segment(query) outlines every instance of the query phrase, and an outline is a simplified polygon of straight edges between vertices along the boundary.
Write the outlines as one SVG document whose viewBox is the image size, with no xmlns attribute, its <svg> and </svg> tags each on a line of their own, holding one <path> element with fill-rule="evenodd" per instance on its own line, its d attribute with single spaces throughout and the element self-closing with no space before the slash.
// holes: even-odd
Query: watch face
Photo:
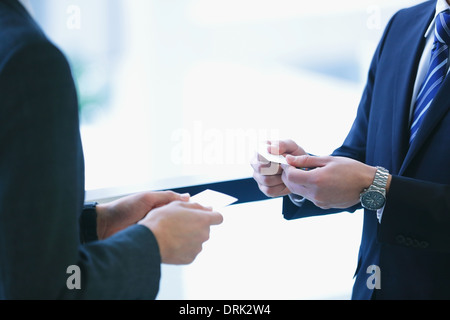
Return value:
<svg viewBox="0 0 450 320">
<path fill-rule="evenodd" d="M 364 194 L 361 199 L 361 203 L 363 207 L 369 210 L 378 210 L 382 208 L 385 204 L 385 197 L 381 192 L 375 191 L 369 191 Z"/>
</svg>

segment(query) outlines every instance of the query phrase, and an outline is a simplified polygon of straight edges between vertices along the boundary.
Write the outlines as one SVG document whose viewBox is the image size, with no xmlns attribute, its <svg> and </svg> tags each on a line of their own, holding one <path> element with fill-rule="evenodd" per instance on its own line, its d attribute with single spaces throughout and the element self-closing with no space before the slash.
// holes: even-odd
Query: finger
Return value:
<svg viewBox="0 0 450 320">
<path fill-rule="evenodd" d="M 271 164 L 266 160 L 266 159 L 262 157 L 257 153 L 256 152 L 251 160 L 250 164 L 254 170 L 259 172 L 259 168 L 262 166 Z"/>
<path fill-rule="evenodd" d="M 271 198 L 275 198 L 287 195 L 291 193 L 291 192 L 285 184 L 281 184 L 277 186 L 269 187 L 259 184 L 258 185 L 260 190 L 267 196 Z"/>
<path fill-rule="evenodd" d="M 284 171 L 282 175 L 282 180 L 286 185 L 290 185 L 295 184 L 293 185 L 300 186 L 298 185 L 304 186 L 309 185 L 309 180 L 311 172 L 308 172 L 301 169 L 298 169 L 292 166 L 291 166 L 284 170 Z"/>
<path fill-rule="evenodd" d="M 254 157 L 252 161 L 252 163 L 260 165 L 266 165 L 270 163 L 270 161 L 269 161 L 260 154 L 257 152 L 256 152 Z"/>
<path fill-rule="evenodd" d="M 186 194 L 182 195 L 174 192 L 172 191 L 163 191 L 159 192 L 149 192 L 142 195 L 146 198 L 147 198 L 152 205 L 152 207 L 160 207 L 175 201 L 188 201 L 190 196 L 190 195 Z"/>
<path fill-rule="evenodd" d="M 259 171 L 259 167 L 262 165 L 265 165 L 269 163 L 264 159 L 261 157 L 260 157 L 258 153 L 255 153 L 250 162 L 251 167 L 256 171 Z"/>
<path fill-rule="evenodd" d="M 215 211 L 208 214 L 209 220 L 209 224 L 212 225 L 218 225 L 222 224 L 224 219 L 223 220 L 223 215 L 218 212 Z"/>
<path fill-rule="evenodd" d="M 278 141 L 273 141 L 267 150 L 271 153 L 275 155 L 279 155 L 292 154 L 298 149 L 298 145 L 292 140 L 282 140 Z"/>
<path fill-rule="evenodd" d="M 303 184 L 306 182 L 306 178 L 302 180 L 293 178 L 292 174 L 289 179 L 287 174 L 283 174 L 282 177 L 283 182 L 290 191 L 291 189 L 291 193 L 295 194 L 304 198 L 309 199 L 310 194 L 310 190 L 309 185 Z"/>
<path fill-rule="evenodd" d="M 251 163 L 251 165 L 255 173 L 266 176 L 279 175 L 281 174 L 283 170 L 280 164 L 275 163 L 271 162 L 267 163 L 255 162 L 256 163 Z"/>
<path fill-rule="evenodd" d="M 190 211 L 193 214 L 198 218 L 204 220 L 202 221 L 206 221 L 208 225 L 218 225 L 222 223 L 223 222 L 223 218 L 222 214 L 216 211 L 213 211 L 213 209 L 207 210 L 206 211 L 198 208 L 191 208 Z"/>
<path fill-rule="evenodd" d="M 285 152 L 285 146 L 283 142 L 281 141 L 273 141 L 268 147 L 268 152 L 274 155 L 283 155 Z M 283 150 L 282 148 L 283 146 Z"/>
<path fill-rule="evenodd" d="M 179 197 L 180 201 L 188 202 L 190 200 L 190 196 L 191 197 L 189 193 L 184 193 L 186 194 L 180 194 Z"/>
<path fill-rule="evenodd" d="M 160 196 L 161 198 L 165 198 L 164 197 L 169 201 L 175 201 L 181 199 L 187 195 L 189 198 L 189 194 L 182 194 L 184 195 L 171 191 L 163 191 L 159 192 L 155 192 L 154 194 Z"/>
<path fill-rule="evenodd" d="M 267 168 L 265 167 L 269 167 L 273 164 L 272 163 L 271 161 L 266 159 L 265 157 L 258 153 L 255 153 L 255 154 L 251 161 L 251 166 L 259 171 L 261 170 L 258 170 L 262 167 Z"/>
<path fill-rule="evenodd" d="M 207 207 L 195 202 L 180 202 L 179 204 L 183 207 L 187 209 L 198 210 L 202 211 L 206 211 L 210 212 L 212 211 L 212 207 Z"/>
<path fill-rule="evenodd" d="M 289 165 L 296 168 L 305 168 L 312 169 L 325 166 L 330 161 L 329 157 L 316 157 L 308 155 L 300 156 L 297 157 L 289 155 L 285 157 Z"/>
<path fill-rule="evenodd" d="M 253 176 L 255 181 L 256 181 L 260 184 L 268 187 L 272 187 L 277 186 L 281 184 L 283 184 L 283 182 L 281 178 L 281 174 L 269 176 L 263 175 L 255 172 Z"/>
<path fill-rule="evenodd" d="M 251 161 L 251 165 L 254 171 L 259 173 L 262 175 L 266 176 L 279 175 L 281 174 L 283 169 L 282 168 L 280 164 L 275 162 L 272 162 L 268 160 L 258 153 L 256 153 L 252 159 Z M 268 145 L 268 150 L 270 148 Z"/>
<path fill-rule="evenodd" d="M 260 168 L 260 171 L 261 175 L 266 176 L 276 176 L 281 174 L 283 170 L 280 164 L 272 162 L 271 162 L 269 166 L 264 166 Z"/>
</svg>

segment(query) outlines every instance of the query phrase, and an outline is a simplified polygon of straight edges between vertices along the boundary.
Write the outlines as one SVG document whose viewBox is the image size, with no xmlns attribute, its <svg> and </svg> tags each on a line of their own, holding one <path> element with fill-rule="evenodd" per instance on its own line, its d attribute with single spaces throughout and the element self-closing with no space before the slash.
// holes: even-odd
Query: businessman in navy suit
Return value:
<svg viewBox="0 0 450 320">
<path fill-rule="evenodd" d="M 84 203 L 84 162 L 79 130 L 77 95 L 69 66 L 64 56 L 45 36 L 25 8 L 27 0 L 0 0 L 0 299 L 155 299 L 159 289 L 161 263 L 174 264 L 187 264 L 193 261 L 209 236 L 210 226 L 223 222 L 221 214 L 188 201 L 190 196 L 168 192 L 135 194 L 115 202 L 98 205 Z"/>
<path fill-rule="evenodd" d="M 273 153 L 286 155 L 288 165 L 276 166 L 272 163 L 265 164 L 259 159 L 253 163 L 254 177 L 263 193 L 271 197 L 284 196 L 283 213 L 286 219 L 291 219 L 336 213 L 343 211 L 353 212 L 364 207 L 364 219 L 363 232 L 352 299 L 450 299 L 450 291 L 450 179 L 450 77 L 446 76 L 448 72 L 448 45 L 443 38 L 450 38 L 450 20 L 444 20 L 446 10 L 450 9 L 450 1 L 434 0 L 397 12 L 389 22 L 372 61 L 367 82 L 353 127 L 341 147 L 328 157 L 312 156 L 294 142 L 289 140 L 269 143 L 268 150 Z M 436 56 L 444 59 L 437 67 L 432 66 Z M 446 34 L 436 36 L 438 23 Z M 434 85 L 437 72 L 444 73 Z M 430 99 L 421 107 L 422 99 Z"/>
</svg>

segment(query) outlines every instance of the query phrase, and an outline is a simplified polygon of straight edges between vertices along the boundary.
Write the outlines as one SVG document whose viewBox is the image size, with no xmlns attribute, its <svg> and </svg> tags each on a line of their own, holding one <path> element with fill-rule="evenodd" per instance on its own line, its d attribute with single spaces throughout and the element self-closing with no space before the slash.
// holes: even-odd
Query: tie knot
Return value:
<svg viewBox="0 0 450 320">
<path fill-rule="evenodd" d="M 445 44 L 450 45 L 450 10 L 446 10 L 438 14 L 437 18 L 436 19 L 436 37 L 438 41 Z"/>
</svg>

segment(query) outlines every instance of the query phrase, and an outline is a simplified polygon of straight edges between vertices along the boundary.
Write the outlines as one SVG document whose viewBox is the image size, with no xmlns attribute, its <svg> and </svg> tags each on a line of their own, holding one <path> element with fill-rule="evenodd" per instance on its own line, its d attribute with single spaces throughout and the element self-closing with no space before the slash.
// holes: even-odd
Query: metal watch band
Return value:
<svg viewBox="0 0 450 320">
<path fill-rule="evenodd" d="M 382 167 L 377 167 L 378 170 L 377 171 L 372 186 L 383 190 L 385 191 L 389 177 L 389 171 L 386 169 Z"/>
</svg>

